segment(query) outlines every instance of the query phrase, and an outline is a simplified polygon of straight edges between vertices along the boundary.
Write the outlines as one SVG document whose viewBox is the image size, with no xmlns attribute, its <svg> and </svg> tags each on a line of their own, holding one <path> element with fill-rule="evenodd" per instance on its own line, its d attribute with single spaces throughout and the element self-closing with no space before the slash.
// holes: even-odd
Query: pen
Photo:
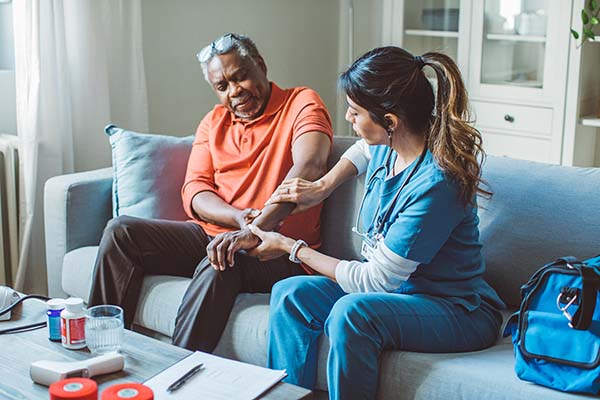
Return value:
<svg viewBox="0 0 600 400">
<path fill-rule="evenodd" d="M 178 389 L 182 386 L 191 378 L 197 373 L 203 369 L 203 363 L 200 363 L 192 368 L 182 376 L 179 378 L 174 382 L 167 388 L 167 392 L 172 392 Z"/>
</svg>

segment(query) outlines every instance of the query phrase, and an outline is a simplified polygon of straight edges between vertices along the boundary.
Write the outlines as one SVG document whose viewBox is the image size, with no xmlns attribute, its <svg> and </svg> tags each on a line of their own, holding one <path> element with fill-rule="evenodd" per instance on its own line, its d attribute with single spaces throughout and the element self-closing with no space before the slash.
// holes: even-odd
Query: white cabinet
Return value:
<svg viewBox="0 0 600 400">
<path fill-rule="evenodd" d="M 586 124 L 592 125 L 600 120 L 581 117 L 600 111 L 595 109 L 600 102 L 600 79 L 597 71 L 585 71 L 600 63 L 600 44 L 588 43 L 579 50 L 568 33 L 571 26 L 577 27 L 584 0 L 446 0 L 388 0 L 384 4 L 383 43 L 399 45 L 417 55 L 430 51 L 440 51 L 452 56 L 459 66 L 469 91 L 471 103 L 476 119 L 475 125 L 482 133 L 486 153 L 567 165 L 592 165 L 600 163 L 600 140 L 596 141 L 597 131 L 595 126 L 586 128 Z M 595 45 L 597 50 L 588 50 Z M 584 51 L 591 53 L 586 58 Z"/>
<path fill-rule="evenodd" d="M 473 2 L 470 62 L 471 66 L 468 82 L 472 103 L 476 118 L 476 126 L 482 131 L 484 148 L 489 153 L 556 163 L 561 163 L 564 113 L 571 4 L 567 1 L 539 0 L 508 1 L 504 0 L 487 0 Z M 488 121 L 499 119 L 507 121 L 503 126 L 491 126 Z"/>
</svg>

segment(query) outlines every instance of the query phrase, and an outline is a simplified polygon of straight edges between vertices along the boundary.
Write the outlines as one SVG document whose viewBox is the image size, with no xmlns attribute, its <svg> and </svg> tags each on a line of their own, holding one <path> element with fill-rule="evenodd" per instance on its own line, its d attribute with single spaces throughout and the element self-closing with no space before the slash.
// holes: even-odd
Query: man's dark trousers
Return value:
<svg viewBox="0 0 600 400">
<path fill-rule="evenodd" d="M 234 266 L 223 271 L 213 269 L 206 256 L 206 247 L 212 238 L 198 225 L 192 222 L 186 222 L 146 219 L 127 216 L 119 216 L 108 223 L 102 238 L 96 263 L 89 305 L 108 304 L 120 305 L 124 309 L 125 327 L 131 327 L 137 307 L 144 275 L 164 275 L 193 277 L 178 310 L 173 337 L 173 344 L 190 349 L 212 352 L 218 343 L 233 307 L 236 296 L 240 293 L 269 293 L 273 284 L 281 279 L 306 273 L 302 268 L 285 257 L 264 261 L 240 253 L 236 254 Z"/>
</svg>

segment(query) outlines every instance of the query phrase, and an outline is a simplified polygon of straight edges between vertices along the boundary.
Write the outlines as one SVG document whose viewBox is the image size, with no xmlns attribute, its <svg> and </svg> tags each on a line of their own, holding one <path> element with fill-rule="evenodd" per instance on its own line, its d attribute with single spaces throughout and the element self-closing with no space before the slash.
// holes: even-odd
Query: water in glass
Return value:
<svg viewBox="0 0 600 400">
<path fill-rule="evenodd" d="M 95 354 L 102 354 L 114 351 L 118 351 L 122 345 L 124 333 L 123 312 L 120 307 L 107 305 L 105 306 L 95 306 L 87 310 L 85 332 L 86 330 L 86 343 L 91 352 Z"/>
</svg>

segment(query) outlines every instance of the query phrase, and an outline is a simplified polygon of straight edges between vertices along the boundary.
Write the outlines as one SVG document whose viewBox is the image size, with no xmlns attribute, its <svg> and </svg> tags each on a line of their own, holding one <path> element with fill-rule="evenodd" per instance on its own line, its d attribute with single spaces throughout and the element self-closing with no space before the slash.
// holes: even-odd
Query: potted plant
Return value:
<svg viewBox="0 0 600 400">
<path fill-rule="evenodd" d="M 582 28 L 581 32 L 576 31 L 575 29 L 571 28 L 571 33 L 575 40 L 579 40 L 581 37 L 581 41 L 578 45 L 579 48 L 584 43 L 589 40 L 594 41 L 595 39 L 595 34 L 593 28 L 600 23 L 599 17 L 600 11 L 600 6 L 597 0 L 588 0 L 587 3 L 587 8 L 584 7 L 581 11 Z"/>
<path fill-rule="evenodd" d="M 577 45 L 577 49 L 580 49 L 586 41 L 600 41 L 600 34 L 596 34 L 594 30 L 600 23 L 600 5 L 598 0 L 585 0 L 584 6 L 581 10 L 581 19 L 582 23 L 580 32 L 572 28 L 571 29 L 571 33 L 575 40 Z M 583 125 L 595 127 L 600 127 L 600 103 L 597 101 L 595 114 L 589 116 L 585 116 L 581 121 Z M 598 164 L 598 159 L 595 164 Z"/>
</svg>

